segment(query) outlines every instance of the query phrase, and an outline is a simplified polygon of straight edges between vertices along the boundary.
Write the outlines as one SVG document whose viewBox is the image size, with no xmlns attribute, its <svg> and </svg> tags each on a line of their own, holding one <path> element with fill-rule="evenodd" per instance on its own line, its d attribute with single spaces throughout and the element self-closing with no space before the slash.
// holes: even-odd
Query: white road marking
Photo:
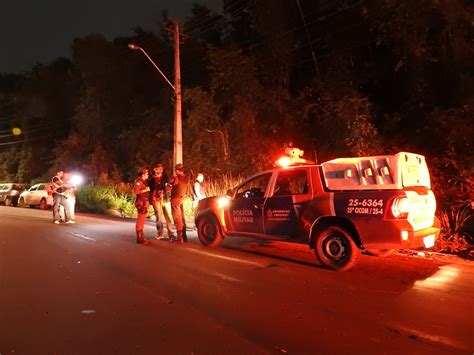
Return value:
<svg viewBox="0 0 474 355">
<path fill-rule="evenodd" d="M 95 243 L 96 239 L 88 237 L 86 235 L 78 233 L 71 232 L 68 234 L 70 234 L 76 237 L 92 241 L 94 241 Z"/>
<path fill-rule="evenodd" d="M 97 312 L 94 310 L 82 310 L 81 313 L 84 314 L 93 314 Z"/>
<path fill-rule="evenodd" d="M 207 252 L 195 249 L 185 249 L 185 250 L 208 256 L 225 260 L 233 261 L 245 264 L 247 264 L 255 266 L 264 267 L 261 264 L 254 262 L 231 257 L 224 256 Z"/>
<path fill-rule="evenodd" d="M 214 273 L 214 275 L 215 275 L 222 279 L 227 281 L 238 282 L 242 282 L 241 280 L 234 278 L 230 276 L 219 273 Z"/>
</svg>

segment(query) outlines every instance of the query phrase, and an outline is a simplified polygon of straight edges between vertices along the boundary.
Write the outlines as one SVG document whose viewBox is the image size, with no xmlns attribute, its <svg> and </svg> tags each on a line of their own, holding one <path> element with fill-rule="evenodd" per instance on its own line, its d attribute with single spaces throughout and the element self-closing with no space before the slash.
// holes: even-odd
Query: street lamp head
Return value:
<svg viewBox="0 0 474 355">
<path fill-rule="evenodd" d="M 128 45 L 128 49 L 129 48 L 133 50 L 138 50 L 140 47 L 133 43 L 129 43 Z"/>
</svg>

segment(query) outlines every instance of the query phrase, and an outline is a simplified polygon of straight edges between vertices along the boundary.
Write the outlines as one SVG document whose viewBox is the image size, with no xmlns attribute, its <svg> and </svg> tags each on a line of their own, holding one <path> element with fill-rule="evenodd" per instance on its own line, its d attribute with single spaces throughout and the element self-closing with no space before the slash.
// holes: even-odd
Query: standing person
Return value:
<svg viewBox="0 0 474 355">
<path fill-rule="evenodd" d="M 177 164 L 175 168 L 175 175 L 170 179 L 171 191 L 171 206 L 174 223 L 176 227 L 177 233 L 177 239 L 176 241 L 180 243 L 187 242 L 186 227 L 183 203 L 183 198 L 185 197 L 189 183 L 188 178 L 185 174 L 183 164 Z"/>
<path fill-rule="evenodd" d="M 67 172 L 65 172 L 63 176 L 65 183 L 69 186 L 66 190 L 65 195 L 67 199 L 69 205 L 70 219 L 75 222 L 75 211 L 76 197 L 75 186 L 72 180 L 72 174 Z M 65 220 L 65 217 L 64 208 L 60 207 L 60 216 L 61 220 Z"/>
<path fill-rule="evenodd" d="M 53 207 L 53 221 L 56 225 L 60 223 L 60 209 L 62 205 L 65 217 L 64 221 L 69 224 L 75 223 L 70 217 L 70 208 L 65 194 L 68 187 L 63 181 L 64 172 L 60 170 L 56 174 L 52 179 L 52 183 Z"/>
<path fill-rule="evenodd" d="M 150 201 L 153 207 L 155 213 L 157 234 L 156 239 L 164 239 L 164 228 L 162 220 L 164 215 L 166 221 L 167 233 L 167 238 L 171 240 L 174 237 L 172 232 L 171 211 L 169 199 L 169 195 L 166 189 L 166 186 L 169 180 L 167 174 L 164 172 L 162 164 L 156 164 L 153 170 L 153 175 L 149 178 L 148 185 L 150 188 Z"/>
<path fill-rule="evenodd" d="M 149 204 L 149 193 L 150 189 L 147 185 L 148 177 L 148 170 L 145 168 L 140 168 L 138 171 L 138 176 L 135 182 L 133 191 L 136 196 L 135 206 L 137 209 L 137 218 L 136 227 L 137 243 L 146 245 L 149 241 L 144 237 L 144 233 L 143 231 L 146 221 Z"/>
<path fill-rule="evenodd" d="M 194 182 L 193 187 L 193 207 L 196 207 L 199 201 L 200 200 L 205 198 L 206 196 L 205 190 L 203 185 L 204 177 L 202 173 L 198 173 Z"/>
</svg>

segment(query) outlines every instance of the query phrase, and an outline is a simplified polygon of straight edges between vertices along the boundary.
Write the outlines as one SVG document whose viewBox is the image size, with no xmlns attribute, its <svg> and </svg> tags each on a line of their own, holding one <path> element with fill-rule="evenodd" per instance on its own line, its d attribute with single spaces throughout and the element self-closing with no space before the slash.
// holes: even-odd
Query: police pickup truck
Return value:
<svg viewBox="0 0 474 355">
<path fill-rule="evenodd" d="M 298 163 L 279 167 L 254 175 L 233 189 L 225 196 L 215 196 L 201 200 L 197 207 L 195 218 L 199 240 L 204 246 L 218 246 L 226 236 L 250 236 L 260 238 L 307 243 L 323 266 L 339 271 L 348 270 L 357 264 L 362 251 L 378 256 L 388 255 L 395 249 L 433 246 L 439 233 L 439 222 L 435 216 L 436 200 L 431 188 L 429 171 L 424 156 L 406 152 L 391 155 L 335 159 L 318 165 Z"/>
</svg>

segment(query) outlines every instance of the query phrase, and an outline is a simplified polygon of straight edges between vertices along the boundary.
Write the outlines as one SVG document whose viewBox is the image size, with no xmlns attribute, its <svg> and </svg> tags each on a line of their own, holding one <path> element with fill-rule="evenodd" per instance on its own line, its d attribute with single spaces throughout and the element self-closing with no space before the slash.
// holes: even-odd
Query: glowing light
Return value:
<svg viewBox="0 0 474 355">
<path fill-rule="evenodd" d="M 425 237 L 424 237 L 423 241 L 424 241 L 425 248 L 430 248 L 434 246 L 435 244 L 435 235 L 433 234 L 434 235 L 429 235 Z"/>
<path fill-rule="evenodd" d="M 229 198 L 227 197 L 222 197 L 217 200 L 218 209 L 219 208 L 224 208 L 229 205 Z"/>
<path fill-rule="evenodd" d="M 401 235 L 402 240 L 406 241 L 407 239 L 408 241 L 409 235 L 408 231 L 403 231 L 402 230 Z"/>
<path fill-rule="evenodd" d="M 410 203 L 407 197 L 403 196 L 402 197 L 398 197 L 394 199 L 391 210 L 392 210 L 392 213 L 395 218 L 407 218 L 410 211 Z"/>
<path fill-rule="evenodd" d="M 82 184 L 84 180 L 83 176 L 79 175 L 80 174 L 76 174 L 72 176 L 70 180 L 72 185 L 76 186 Z"/>
<path fill-rule="evenodd" d="M 16 127 L 12 129 L 12 134 L 16 136 L 19 135 L 23 134 L 22 133 L 22 130 L 20 128 Z"/>
<path fill-rule="evenodd" d="M 277 164 L 282 167 L 287 167 L 291 165 L 292 163 L 292 159 L 289 157 L 284 156 L 277 160 Z"/>
</svg>

